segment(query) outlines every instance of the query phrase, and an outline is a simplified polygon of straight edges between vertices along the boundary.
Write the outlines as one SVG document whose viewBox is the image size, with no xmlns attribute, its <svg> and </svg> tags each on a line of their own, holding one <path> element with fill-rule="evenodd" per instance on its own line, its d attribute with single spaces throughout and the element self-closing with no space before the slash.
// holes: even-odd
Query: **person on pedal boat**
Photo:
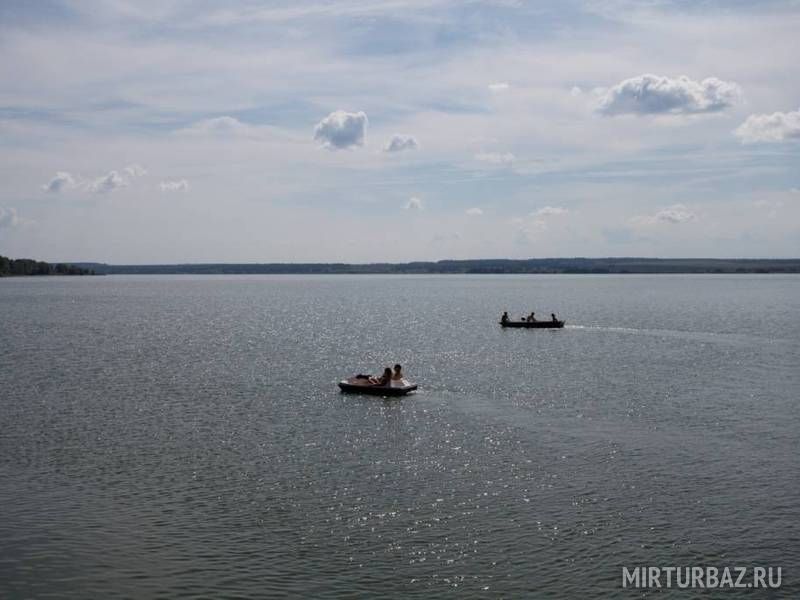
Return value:
<svg viewBox="0 0 800 600">
<path fill-rule="evenodd" d="M 402 371 L 402 367 L 399 363 L 394 365 L 394 370 L 391 377 L 391 385 L 394 387 L 403 387 L 409 384 L 405 379 Z"/>
<path fill-rule="evenodd" d="M 370 377 L 370 383 L 377 386 L 386 386 L 390 385 L 392 378 L 392 371 L 390 367 L 386 367 L 383 374 L 380 378 Z"/>
</svg>

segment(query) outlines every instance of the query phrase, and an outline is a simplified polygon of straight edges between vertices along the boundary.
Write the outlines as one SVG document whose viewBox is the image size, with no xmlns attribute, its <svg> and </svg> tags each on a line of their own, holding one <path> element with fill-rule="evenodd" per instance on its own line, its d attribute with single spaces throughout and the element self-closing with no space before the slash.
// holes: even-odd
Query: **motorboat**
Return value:
<svg viewBox="0 0 800 600">
<path fill-rule="evenodd" d="M 563 320 L 558 320 L 526 321 L 513 321 L 509 320 L 505 321 L 500 320 L 500 325 L 505 328 L 529 328 L 540 329 L 563 328 L 565 323 Z"/>
</svg>

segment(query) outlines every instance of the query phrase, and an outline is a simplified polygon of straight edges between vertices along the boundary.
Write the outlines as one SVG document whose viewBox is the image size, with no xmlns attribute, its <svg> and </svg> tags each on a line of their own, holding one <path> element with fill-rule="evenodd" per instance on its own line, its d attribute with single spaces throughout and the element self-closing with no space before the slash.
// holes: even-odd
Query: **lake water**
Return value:
<svg viewBox="0 0 800 600">
<path fill-rule="evenodd" d="M 781 598 L 800 595 L 800 277 L 796 276 L 193 276 L 0 279 L 0 598 L 309 597 L 639 597 L 643 591 L 621 590 L 622 566 L 782 566 Z M 372 372 L 400 361 L 421 391 L 400 400 L 341 395 L 335 381 L 357 372 Z M 564 330 L 501 330 L 496 321 L 504 308 L 516 315 L 533 310 L 567 319 Z M 764 596 L 752 590 L 726 590 L 725 598 Z M 696 592 L 674 589 L 675 597 L 690 597 Z"/>
</svg>

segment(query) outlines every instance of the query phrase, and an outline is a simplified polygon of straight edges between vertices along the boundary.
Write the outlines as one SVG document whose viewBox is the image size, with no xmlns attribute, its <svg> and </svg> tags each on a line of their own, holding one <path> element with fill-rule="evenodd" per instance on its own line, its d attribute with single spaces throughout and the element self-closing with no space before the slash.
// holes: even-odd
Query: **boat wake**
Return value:
<svg viewBox="0 0 800 600">
<path fill-rule="evenodd" d="M 740 343 L 779 343 L 788 341 L 739 333 L 727 332 L 710 332 L 664 329 L 582 325 L 566 325 L 564 329 L 592 332 L 599 332 L 654 336 L 705 342 L 742 344 Z"/>
</svg>

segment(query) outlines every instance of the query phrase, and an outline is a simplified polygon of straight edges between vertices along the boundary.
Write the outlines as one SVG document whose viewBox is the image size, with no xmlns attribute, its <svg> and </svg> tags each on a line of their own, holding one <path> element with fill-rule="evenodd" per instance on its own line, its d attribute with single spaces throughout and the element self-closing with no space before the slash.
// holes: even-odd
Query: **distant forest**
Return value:
<svg viewBox="0 0 800 600">
<path fill-rule="evenodd" d="M 150 265 L 113 265 L 98 263 L 76 263 L 76 265 L 103 274 L 560 274 L 639 274 L 672 273 L 676 274 L 697 273 L 800 273 L 800 259 L 665 259 L 643 258 L 548 258 L 519 260 L 507 259 L 449 260 L 430 262 L 352 264 L 344 263 L 261 263 L 237 264 L 229 263 Z"/>
<path fill-rule="evenodd" d="M 63 263 L 53 264 L 42 261 L 38 261 L 30 259 L 13 259 L 0 255 L 0 277 L 17 276 L 68 275 L 94 275 L 95 273 L 93 269 Z"/>
</svg>

